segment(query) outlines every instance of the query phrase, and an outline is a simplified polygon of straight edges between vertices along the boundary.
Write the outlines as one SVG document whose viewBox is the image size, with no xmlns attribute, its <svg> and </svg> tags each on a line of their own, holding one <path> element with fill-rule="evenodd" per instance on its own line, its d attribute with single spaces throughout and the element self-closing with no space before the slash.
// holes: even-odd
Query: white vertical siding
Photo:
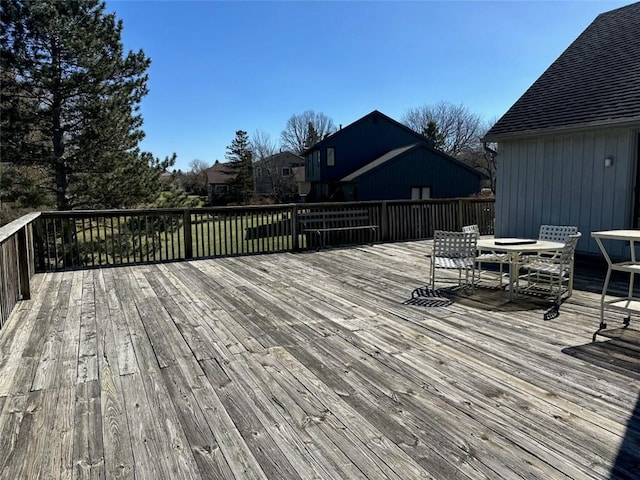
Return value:
<svg viewBox="0 0 640 480">
<path fill-rule="evenodd" d="M 536 237 L 541 224 L 577 225 L 583 234 L 578 248 L 580 252 L 599 253 L 598 247 L 590 235 L 591 231 L 630 228 L 632 224 L 633 190 L 636 160 L 635 137 L 637 129 L 608 129 L 602 130 L 504 142 L 499 144 L 496 202 L 496 235 L 505 236 Z M 604 167 L 604 160 L 609 154 L 614 156 L 614 166 Z M 614 255 L 624 255 L 622 247 L 612 244 Z"/>
</svg>

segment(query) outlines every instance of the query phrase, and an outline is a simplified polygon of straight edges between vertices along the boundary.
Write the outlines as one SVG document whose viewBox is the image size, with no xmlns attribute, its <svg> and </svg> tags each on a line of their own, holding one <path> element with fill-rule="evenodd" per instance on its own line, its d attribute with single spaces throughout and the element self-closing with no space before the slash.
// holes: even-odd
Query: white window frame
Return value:
<svg viewBox="0 0 640 480">
<path fill-rule="evenodd" d="M 410 196 L 411 200 L 416 200 L 431 199 L 431 186 L 415 186 L 410 189 Z"/>
<path fill-rule="evenodd" d="M 333 147 L 327 147 L 326 151 L 327 159 L 327 166 L 335 166 L 335 148 Z"/>
</svg>

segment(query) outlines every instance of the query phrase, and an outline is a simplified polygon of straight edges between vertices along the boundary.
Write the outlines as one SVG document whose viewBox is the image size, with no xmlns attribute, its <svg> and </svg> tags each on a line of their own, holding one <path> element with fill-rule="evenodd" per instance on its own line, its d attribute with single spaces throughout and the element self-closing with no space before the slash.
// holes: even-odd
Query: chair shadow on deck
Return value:
<svg viewBox="0 0 640 480">
<path fill-rule="evenodd" d="M 446 307 L 453 304 L 453 288 L 435 289 L 432 288 L 428 286 L 420 287 L 414 289 L 409 299 L 402 302 L 405 305 L 410 305 L 426 307 Z"/>
<path fill-rule="evenodd" d="M 434 308 L 448 307 L 455 304 L 489 312 L 510 312 L 544 310 L 543 316 L 544 320 L 551 320 L 556 318 L 560 315 L 559 306 L 546 301 L 543 297 L 527 295 L 519 295 L 516 301 L 510 302 L 504 289 L 498 286 L 492 286 L 476 283 L 473 294 L 466 285 L 434 289 L 427 285 L 413 290 L 410 298 L 402 302 L 402 304 Z"/>
<path fill-rule="evenodd" d="M 596 341 L 583 345 L 564 348 L 561 352 L 597 366 L 640 381 L 640 330 L 629 328 L 618 328 L 602 332 L 598 335 L 609 338 L 603 341 Z M 627 423 L 625 434 L 610 474 L 610 480 L 631 479 L 640 479 L 640 394 Z"/>
</svg>

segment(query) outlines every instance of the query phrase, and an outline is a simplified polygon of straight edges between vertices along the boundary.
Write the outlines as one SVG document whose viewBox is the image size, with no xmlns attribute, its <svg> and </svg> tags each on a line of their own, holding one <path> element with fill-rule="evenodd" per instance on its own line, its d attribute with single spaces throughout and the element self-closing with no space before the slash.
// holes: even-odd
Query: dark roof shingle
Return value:
<svg viewBox="0 0 640 480">
<path fill-rule="evenodd" d="M 229 163 L 216 163 L 215 165 L 203 171 L 206 176 L 208 184 L 227 184 L 234 180 L 237 176 L 237 172 L 233 171 L 233 169 Z"/>
<path fill-rule="evenodd" d="M 640 2 L 600 14 L 584 31 L 538 79 L 485 135 L 485 140 L 492 140 L 547 130 L 621 124 L 640 121 Z"/>
</svg>

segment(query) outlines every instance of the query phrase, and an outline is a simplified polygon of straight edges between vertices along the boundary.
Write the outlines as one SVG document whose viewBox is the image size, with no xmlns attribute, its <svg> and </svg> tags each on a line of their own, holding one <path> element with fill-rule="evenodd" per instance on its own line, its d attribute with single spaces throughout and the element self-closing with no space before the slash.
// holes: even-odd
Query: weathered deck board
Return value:
<svg viewBox="0 0 640 480">
<path fill-rule="evenodd" d="M 640 478 L 640 335 L 635 318 L 628 330 L 617 330 L 618 318 L 611 319 L 612 330 L 593 344 L 589 340 L 599 321 L 599 295 L 577 288 L 556 319 L 543 321 L 548 304 L 525 296 L 509 304 L 503 291 L 487 288 L 493 276 L 487 273 L 474 294 L 457 292 L 447 307 L 409 305 L 412 291 L 426 284 L 430 242 L 411 242 L 298 254 L 280 254 L 37 275 L 32 299 L 19 305 L 0 333 L 0 478 L 344 479 L 484 478 L 607 479 Z"/>
</svg>

